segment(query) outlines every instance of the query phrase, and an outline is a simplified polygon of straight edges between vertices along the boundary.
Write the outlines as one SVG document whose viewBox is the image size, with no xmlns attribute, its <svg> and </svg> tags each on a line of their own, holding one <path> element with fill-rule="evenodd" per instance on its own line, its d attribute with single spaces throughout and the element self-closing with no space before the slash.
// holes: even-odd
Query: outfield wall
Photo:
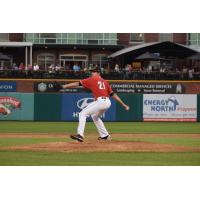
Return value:
<svg viewBox="0 0 200 200">
<path fill-rule="evenodd" d="M 102 116 L 104 121 L 200 121 L 200 81 L 155 81 L 151 80 L 147 81 L 129 80 L 130 81 L 120 80 L 109 80 L 110 83 L 113 89 L 131 108 L 130 112 L 125 111 L 118 103 L 111 99 L 112 105 L 110 109 Z M 52 83 L 55 80 L 47 79 L 0 79 L 0 120 L 24 120 L 47 121 L 78 121 L 78 114 L 84 106 L 93 101 L 91 93 L 80 88 L 78 89 L 67 89 L 61 93 L 54 93 Z M 65 83 L 80 80 L 66 80 L 56 80 L 61 83 Z"/>
<path fill-rule="evenodd" d="M 78 113 L 94 99 L 90 93 L 30 93 L 8 92 L 0 92 L 0 120 L 24 120 L 47 121 L 78 121 Z M 102 116 L 104 121 L 191 121 L 193 122 L 200 121 L 200 95 L 190 94 L 135 94 L 119 93 L 119 95 L 131 108 L 130 112 L 125 111 L 118 103 L 111 99 L 112 105 L 110 109 Z"/>
</svg>

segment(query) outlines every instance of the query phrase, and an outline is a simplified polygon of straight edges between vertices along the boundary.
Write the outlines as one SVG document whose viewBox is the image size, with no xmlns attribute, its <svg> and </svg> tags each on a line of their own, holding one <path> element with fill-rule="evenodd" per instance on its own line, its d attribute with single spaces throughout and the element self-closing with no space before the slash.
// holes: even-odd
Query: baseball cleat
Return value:
<svg viewBox="0 0 200 200">
<path fill-rule="evenodd" d="M 104 137 L 99 137 L 98 140 L 111 140 L 111 136 L 109 135 L 108 135 Z"/>
<path fill-rule="evenodd" d="M 84 139 L 81 135 L 77 134 L 78 135 L 70 135 L 70 138 L 74 140 L 77 140 L 79 142 L 83 142 L 84 140 Z"/>
</svg>

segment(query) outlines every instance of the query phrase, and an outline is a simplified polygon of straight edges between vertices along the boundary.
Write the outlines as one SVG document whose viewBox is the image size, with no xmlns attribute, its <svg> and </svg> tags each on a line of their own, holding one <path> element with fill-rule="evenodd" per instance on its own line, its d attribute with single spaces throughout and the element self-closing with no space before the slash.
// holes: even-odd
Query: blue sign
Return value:
<svg viewBox="0 0 200 200">
<path fill-rule="evenodd" d="M 63 94 L 62 97 L 62 108 L 61 119 L 65 121 L 78 121 L 79 113 L 83 109 L 90 103 L 94 101 L 94 99 L 92 95 L 91 94 L 81 93 L 77 93 L 75 94 Z M 104 113 L 102 117 L 103 121 L 115 121 L 116 119 L 116 105 L 115 101 L 111 99 L 111 107 Z M 91 117 L 89 117 L 88 120 L 91 121 Z"/>
<path fill-rule="evenodd" d="M 4 81 L 0 81 L 0 92 L 16 92 L 16 82 L 10 82 Z"/>
</svg>

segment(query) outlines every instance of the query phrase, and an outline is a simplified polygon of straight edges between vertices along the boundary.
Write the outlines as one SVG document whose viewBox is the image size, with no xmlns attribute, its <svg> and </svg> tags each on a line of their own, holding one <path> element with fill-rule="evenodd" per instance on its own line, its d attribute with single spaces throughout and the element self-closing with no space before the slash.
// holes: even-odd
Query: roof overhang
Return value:
<svg viewBox="0 0 200 200">
<path fill-rule="evenodd" d="M 29 47 L 33 46 L 33 43 L 29 42 L 0 42 L 0 47 Z"/>
<path fill-rule="evenodd" d="M 192 55 L 198 52 L 198 51 L 187 46 L 180 44 L 167 41 L 163 42 L 158 42 L 146 43 L 139 45 L 133 46 L 126 48 L 125 48 L 114 53 L 107 57 L 110 58 L 115 58 L 119 56 L 133 54 L 136 56 L 137 56 L 144 53 L 148 51 L 151 52 L 162 52 L 163 54 L 165 53 L 169 55 L 175 55 L 178 57 L 176 54 L 178 53 L 178 55 L 184 57 L 186 53 L 187 54 Z"/>
</svg>

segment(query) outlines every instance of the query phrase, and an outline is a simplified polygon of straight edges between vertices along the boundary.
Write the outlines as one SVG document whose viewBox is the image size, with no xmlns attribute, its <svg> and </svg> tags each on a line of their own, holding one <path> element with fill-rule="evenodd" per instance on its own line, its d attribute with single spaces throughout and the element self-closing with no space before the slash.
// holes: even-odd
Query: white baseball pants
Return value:
<svg viewBox="0 0 200 200">
<path fill-rule="evenodd" d="M 91 116 L 96 127 L 100 136 L 100 137 L 104 137 L 108 135 L 110 135 L 109 134 L 105 127 L 103 122 L 100 117 L 111 105 L 110 99 L 107 97 L 98 97 L 97 100 L 91 103 L 79 113 L 79 123 L 77 131 L 77 134 L 82 135 L 80 136 L 84 137 L 84 131 L 86 122 L 86 118 L 90 116 Z"/>
</svg>

